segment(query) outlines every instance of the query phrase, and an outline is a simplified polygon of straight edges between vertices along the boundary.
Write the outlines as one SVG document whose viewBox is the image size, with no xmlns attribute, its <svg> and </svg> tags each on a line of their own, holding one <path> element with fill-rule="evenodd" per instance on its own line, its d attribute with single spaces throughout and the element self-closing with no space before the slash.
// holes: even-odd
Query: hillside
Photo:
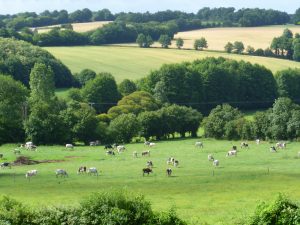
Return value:
<svg viewBox="0 0 300 225">
<path fill-rule="evenodd" d="M 119 82 L 125 78 L 136 79 L 146 76 L 151 70 L 158 69 L 161 65 L 169 63 L 175 63 L 185 61 L 191 61 L 197 59 L 208 57 L 218 57 L 220 56 L 238 60 L 243 60 L 263 65 L 275 72 L 283 69 L 292 68 L 300 68 L 300 63 L 286 60 L 271 58 L 242 55 L 229 54 L 218 52 L 199 51 L 189 50 L 163 49 L 157 48 L 143 49 L 135 47 L 105 46 L 87 46 L 83 47 L 52 47 L 44 48 L 47 50 L 69 67 L 72 72 L 78 72 L 86 68 L 94 70 L 97 72 L 109 72 L 113 74 L 118 82 Z"/>
<path fill-rule="evenodd" d="M 246 47 L 249 45 L 257 49 L 258 48 L 266 49 L 266 48 L 270 47 L 273 38 L 280 36 L 285 28 L 289 28 L 293 33 L 300 33 L 300 26 L 291 25 L 287 25 L 283 26 L 275 26 L 253 27 L 245 27 L 223 28 L 213 28 L 197 30 L 190 31 L 184 32 L 180 32 L 174 37 L 184 39 L 185 43 L 184 48 L 193 48 L 194 40 L 203 37 L 207 38 L 208 44 L 208 48 L 211 50 L 224 50 L 224 46 L 229 42 L 242 41 Z M 175 47 L 175 42 L 173 42 L 173 47 Z"/>
</svg>

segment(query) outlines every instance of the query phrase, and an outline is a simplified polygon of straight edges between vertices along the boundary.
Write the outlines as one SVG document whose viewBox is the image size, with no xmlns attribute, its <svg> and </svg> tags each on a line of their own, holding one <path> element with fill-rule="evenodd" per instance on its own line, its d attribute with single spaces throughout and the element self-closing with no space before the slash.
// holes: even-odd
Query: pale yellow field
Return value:
<svg viewBox="0 0 300 225">
<path fill-rule="evenodd" d="M 203 37 L 205 37 L 208 42 L 208 49 L 213 50 L 223 50 L 227 42 L 241 41 L 245 44 L 245 48 L 249 45 L 255 48 L 255 49 L 260 48 L 265 49 L 270 46 L 271 42 L 274 37 L 280 36 L 285 28 L 289 28 L 294 33 L 300 33 L 300 26 L 290 25 L 284 26 L 268 26 L 262 27 L 240 28 L 241 27 L 233 28 L 213 28 L 197 30 L 185 32 L 180 32 L 174 37 L 184 39 L 184 48 L 193 48 L 194 40 Z M 175 47 L 175 41 L 173 41 L 173 47 Z"/>
<path fill-rule="evenodd" d="M 99 28 L 100 28 L 106 24 L 110 23 L 112 21 L 97 21 L 97 22 L 79 23 L 74 23 L 72 24 L 73 28 L 74 31 L 79 32 L 84 32 L 92 30 Z M 52 28 L 61 26 L 59 25 L 52 25 L 54 26 L 40 27 L 37 28 L 38 32 L 38 33 L 42 33 L 49 32 Z"/>
</svg>

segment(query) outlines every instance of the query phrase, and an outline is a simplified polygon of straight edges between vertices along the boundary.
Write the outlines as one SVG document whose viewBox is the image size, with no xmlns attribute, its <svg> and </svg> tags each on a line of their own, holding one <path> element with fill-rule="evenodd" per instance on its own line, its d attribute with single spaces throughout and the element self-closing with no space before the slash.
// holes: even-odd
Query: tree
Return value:
<svg viewBox="0 0 300 225">
<path fill-rule="evenodd" d="M 252 46 L 248 46 L 246 50 L 246 51 L 249 55 L 253 55 L 255 51 L 255 50 Z"/>
<path fill-rule="evenodd" d="M 120 93 L 118 92 L 117 85 L 114 78 L 111 74 L 107 73 L 100 73 L 92 80 L 88 81 L 84 87 L 82 89 L 82 94 L 83 98 L 86 102 L 91 103 L 98 113 L 108 112 L 106 111 L 115 104 L 117 103 L 117 102 L 120 98 Z"/>
<path fill-rule="evenodd" d="M 139 47 L 144 48 L 148 48 L 154 43 L 152 37 L 149 35 L 139 34 L 136 40 L 136 43 L 138 43 Z"/>
<path fill-rule="evenodd" d="M 264 56 L 265 53 L 263 49 L 259 48 L 254 51 L 254 55 L 259 56 Z"/>
<path fill-rule="evenodd" d="M 124 79 L 119 85 L 118 88 L 119 92 L 124 96 L 126 96 L 136 91 L 137 91 L 137 89 L 136 84 L 132 81 L 128 79 Z"/>
<path fill-rule="evenodd" d="M 83 86 L 90 80 L 94 79 L 96 76 L 96 72 L 92 71 L 94 70 L 87 69 L 85 69 L 80 72 L 81 73 L 75 74 L 76 79 L 77 79 L 81 86 Z"/>
<path fill-rule="evenodd" d="M 282 97 L 287 97 L 295 101 L 298 101 L 299 103 L 300 95 L 300 91 L 299 93 L 300 87 L 300 70 L 298 69 L 286 69 L 288 70 L 283 70 L 276 73 L 275 76 L 277 84 L 279 96 Z"/>
<path fill-rule="evenodd" d="M 147 112 L 143 112 L 138 115 L 138 120 L 141 126 L 140 135 L 141 136 L 145 138 L 147 140 L 149 140 L 150 137 L 156 137 L 158 140 L 162 138 L 163 134 L 163 129 L 162 125 L 163 123 L 161 115 L 158 111 L 145 111 Z"/>
<path fill-rule="evenodd" d="M 176 45 L 178 49 L 181 49 L 182 48 L 184 44 L 184 40 L 182 38 L 178 38 L 176 41 Z"/>
<path fill-rule="evenodd" d="M 203 48 L 208 48 L 207 41 L 203 36 L 202 38 L 195 40 L 194 45 L 195 50 L 199 50 L 197 49 L 203 50 Z"/>
<path fill-rule="evenodd" d="M 123 114 L 130 113 L 137 115 L 142 112 L 147 111 L 153 111 L 158 109 L 158 105 L 157 103 L 151 94 L 143 91 L 138 91 L 124 97 L 118 102 L 117 106 L 115 106 L 109 109 L 108 114 L 113 118 L 114 118 L 119 115 Z"/>
<path fill-rule="evenodd" d="M 171 38 L 167 35 L 161 35 L 158 41 L 161 45 L 163 49 L 164 48 L 168 48 L 169 45 L 171 45 Z"/>
<path fill-rule="evenodd" d="M 300 62 L 300 43 L 298 43 L 294 45 L 294 49 L 293 50 L 294 54 L 293 52 L 293 59 L 296 61 Z"/>
<path fill-rule="evenodd" d="M 230 42 L 228 42 L 225 46 L 224 48 L 227 53 L 231 53 L 232 52 L 234 47 L 232 43 Z"/>
<path fill-rule="evenodd" d="M 123 142 L 127 143 L 131 143 L 130 142 L 134 136 L 137 136 L 140 129 L 140 125 L 135 115 L 131 113 L 127 114 L 124 114 L 120 115 L 111 121 L 109 128 L 110 132 L 115 139 L 115 141 L 123 143 Z"/>
<path fill-rule="evenodd" d="M 22 110 L 25 110 L 26 98 L 28 95 L 28 90 L 19 82 L 8 76 L 0 75 L 0 144 L 7 143 L 13 143 L 20 142 L 24 140 L 24 133 L 23 122 L 25 111 L 23 113 Z"/>
<path fill-rule="evenodd" d="M 239 54 L 243 54 L 241 53 L 243 52 L 245 48 L 244 49 L 244 44 L 242 42 L 236 41 L 235 41 L 233 45 L 234 47 L 233 48 L 235 53 Z"/>
<path fill-rule="evenodd" d="M 300 8 L 298 8 L 295 13 L 293 19 L 294 23 L 297 25 L 299 25 L 300 19 Z"/>
</svg>

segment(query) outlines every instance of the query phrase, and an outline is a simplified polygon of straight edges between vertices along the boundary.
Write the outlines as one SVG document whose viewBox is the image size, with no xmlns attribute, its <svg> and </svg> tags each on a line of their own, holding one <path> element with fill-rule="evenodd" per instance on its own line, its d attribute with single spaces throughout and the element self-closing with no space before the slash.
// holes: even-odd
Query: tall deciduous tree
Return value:
<svg viewBox="0 0 300 225">
<path fill-rule="evenodd" d="M 203 50 L 204 48 L 208 48 L 207 40 L 203 37 L 202 38 L 195 40 L 194 45 L 195 50 Z"/>
<path fill-rule="evenodd" d="M 159 42 L 163 48 L 168 48 L 169 46 L 170 44 L 171 46 L 171 37 L 170 37 L 167 35 L 161 35 L 158 41 L 159 41 Z"/>
<path fill-rule="evenodd" d="M 176 45 L 178 49 L 181 49 L 182 48 L 184 44 L 184 40 L 182 38 L 178 38 L 176 41 Z"/>
<path fill-rule="evenodd" d="M 230 42 L 228 42 L 225 46 L 224 48 L 227 53 L 231 53 L 232 52 L 234 47 L 232 43 Z"/>
</svg>

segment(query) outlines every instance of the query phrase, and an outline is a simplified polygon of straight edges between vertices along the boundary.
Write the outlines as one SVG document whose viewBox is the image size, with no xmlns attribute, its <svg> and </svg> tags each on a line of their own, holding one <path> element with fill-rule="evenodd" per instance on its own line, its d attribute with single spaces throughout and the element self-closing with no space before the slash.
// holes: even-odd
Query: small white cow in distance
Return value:
<svg viewBox="0 0 300 225">
<path fill-rule="evenodd" d="M 179 165 L 179 161 L 178 160 L 174 160 L 174 164 L 173 162 L 174 167 L 178 167 Z"/>
<path fill-rule="evenodd" d="M 279 148 L 284 149 L 282 148 L 286 148 L 286 143 L 284 142 L 278 142 L 277 144 L 276 142 L 276 147 Z"/>
<path fill-rule="evenodd" d="M 25 176 L 28 180 L 29 177 L 29 179 L 34 176 L 36 176 L 38 171 L 36 170 L 30 170 L 26 172 Z"/>
<path fill-rule="evenodd" d="M 73 151 L 74 147 L 72 144 L 71 144 L 66 144 L 66 149 L 72 149 Z"/>
<path fill-rule="evenodd" d="M 209 162 L 210 161 L 214 161 L 214 158 L 212 154 L 209 154 L 208 157 Z"/>
<path fill-rule="evenodd" d="M 98 176 L 98 172 L 96 168 L 94 167 L 90 167 L 92 168 L 89 168 L 87 172 L 88 174 L 89 175 L 93 175 L 91 174 Z"/>
<path fill-rule="evenodd" d="M 157 145 L 156 144 L 152 142 L 149 144 L 149 147 L 153 147 Z"/>
<path fill-rule="evenodd" d="M 261 139 L 256 139 L 256 144 L 259 145 L 261 141 L 259 140 Z"/>
<path fill-rule="evenodd" d="M 270 152 L 272 153 L 276 153 L 277 151 L 275 146 L 271 146 L 273 147 L 270 147 Z"/>
<path fill-rule="evenodd" d="M 61 177 L 68 177 L 68 175 L 66 171 L 62 169 L 58 169 L 54 172 L 56 173 L 56 177 L 60 176 Z"/>
<path fill-rule="evenodd" d="M 235 150 L 232 150 L 228 151 L 228 152 L 226 156 L 228 157 L 233 156 L 237 156 L 237 151 Z"/>
<path fill-rule="evenodd" d="M 199 141 L 195 143 L 195 147 L 199 148 L 203 148 L 204 147 L 202 142 L 199 142 Z"/>
<path fill-rule="evenodd" d="M 126 150 L 125 146 L 123 146 L 119 145 L 118 147 L 117 145 L 117 149 L 118 153 L 121 153 L 125 151 Z"/>
<path fill-rule="evenodd" d="M 219 165 L 219 160 L 214 160 L 213 162 L 213 166 L 218 167 Z"/>
</svg>

